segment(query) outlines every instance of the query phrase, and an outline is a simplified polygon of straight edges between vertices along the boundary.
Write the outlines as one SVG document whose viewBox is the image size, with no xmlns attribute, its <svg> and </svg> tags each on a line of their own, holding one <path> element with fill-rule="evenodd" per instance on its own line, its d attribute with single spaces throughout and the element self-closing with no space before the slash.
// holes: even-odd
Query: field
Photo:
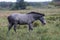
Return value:
<svg viewBox="0 0 60 40">
<path fill-rule="evenodd" d="M 13 10 L 15 11 L 7 10 L 0 10 L 0 40 L 60 40 L 60 9 L 58 8 L 53 9 L 49 8 L 51 9 L 33 9 L 19 10 Z M 31 31 L 29 32 L 27 25 L 23 25 L 19 26 L 18 24 L 17 29 L 17 33 L 14 32 L 13 27 L 11 30 L 9 34 L 9 36 L 7 36 L 7 33 L 6 35 L 8 28 L 7 24 L 8 26 L 7 16 L 13 13 L 26 13 L 30 12 L 33 11 L 43 13 L 46 15 L 45 18 L 47 23 L 44 27 L 41 23 L 41 22 L 38 21 L 38 20 L 33 23 L 34 27 L 33 26 L 33 31 Z"/>
</svg>

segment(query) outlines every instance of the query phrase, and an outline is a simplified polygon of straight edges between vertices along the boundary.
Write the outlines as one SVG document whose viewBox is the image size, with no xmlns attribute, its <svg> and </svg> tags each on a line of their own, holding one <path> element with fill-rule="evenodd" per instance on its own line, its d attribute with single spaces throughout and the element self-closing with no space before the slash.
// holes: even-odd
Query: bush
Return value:
<svg viewBox="0 0 60 40">
<path fill-rule="evenodd" d="M 39 25 L 39 23 L 38 22 L 34 22 L 33 25 L 33 27 L 38 27 Z"/>
</svg>

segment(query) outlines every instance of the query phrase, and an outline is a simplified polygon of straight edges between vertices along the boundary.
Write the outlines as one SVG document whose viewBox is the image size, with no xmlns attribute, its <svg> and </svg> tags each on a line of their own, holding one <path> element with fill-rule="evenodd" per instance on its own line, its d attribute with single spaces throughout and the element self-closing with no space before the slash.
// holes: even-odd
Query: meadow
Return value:
<svg viewBox="0 0 60 40">
<path fill-rule="evenodd" d="M 20 10 L 13 10 L 15 11 L 9 10 L 0 10 L 0 40 L 60 40 L 60 8 L 50 8 L 48 9 L 49 8 L 45 9 L 38 8 L 40 9 L 36 8 L 30 8 L 32 9 Z M 26 13 L 30 12 L 33 11 L 43 13 L 47 16 L 45 16 L 46 22 L 47 22 L 45 26 L 43 26 L 39 20 L 35 21 L 33 24 L 34 28 L 33 26 L 33 31 L 30 31 L 29 33 L 28 26 L 26 25 L 18 25 L 17 28 L 17 33 L 14 32 L 13 27 L 11 30 L 8 37 L 7 35 L 8 34 L 6 34 L 8 30 L 8 25 L 7 16 L 13 13 Z"/>
</svg>

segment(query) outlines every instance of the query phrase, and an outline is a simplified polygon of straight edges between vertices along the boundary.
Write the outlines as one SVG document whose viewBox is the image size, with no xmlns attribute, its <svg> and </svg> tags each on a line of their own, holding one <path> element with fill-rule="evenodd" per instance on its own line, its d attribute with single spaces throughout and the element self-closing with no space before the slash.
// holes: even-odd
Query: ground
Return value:
<svg viewBox="0 0 60 40">
<path fill-rule="evenodd" d="M 33 9 L 19 10 L 13 10 L 15 11 L 9 10 L 0 10 L 0 40 L 60 40 L 60 8 L 57 8 L 53 9 L 55 8 L 51 8 L 47 9 L 49 8 L 45 9 L 39 9 L 41 8 L 37 9 Z M 19 26 L 18 24 L 17 29 L 17 33 L 14 32 L 13 27 L 11 30 L 9 34 L 9 36 L 7 36 L 8 26 L 7 16 L 13 13 L 26 13 L 30 12 L 33 11 L 43 13 L 47 16 L 45 16 L 46 22 L 47 22 L 45 26 L 42 25 L 41 22 L 37 21 L 32 24 L 37 27 L 33 27 L 33 31 L 31 31 L 29 32 L 27 25 L 23 25 Z"/>
</svg>

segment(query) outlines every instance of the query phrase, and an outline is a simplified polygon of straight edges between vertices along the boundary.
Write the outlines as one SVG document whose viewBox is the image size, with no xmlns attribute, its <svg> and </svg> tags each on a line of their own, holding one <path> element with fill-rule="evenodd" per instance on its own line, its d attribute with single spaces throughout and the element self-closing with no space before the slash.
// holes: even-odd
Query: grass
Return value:
<svg viewBox="0 0 60 40">
<path fill-rule="evenodd" d="M 30 9 L 28 10 L 21 10 L 9 11 L 10 10 L 6 11 L 2 11 L 1 9 L 0 14 L 0 40 L 60 40 L 60 9 Z M 11 30 L 9 34 L 9 36 L 7 36 L 7 33 L 6 35 L 8 28 L 7 24 L 8 26 L 7 17 L 7 16 L 11 14 L 16 12 L 17 13 L 27 13 L 31 11 L 34 11 L 44 13 L 46 15 L 45 18 L 47 22 L 47 24 L 45 26 L 41 25 L 41 22 L 37 21 L 33 23 L 34 27 L 33 26 L 33 31 L 31 31 L 29 32 L 27 25 L 22 25 L 19 27 L 17 27 L 17 33 L 14 32 L 13 27 Z M 36 27 L 35 28 L 35 26 L 36 26 Z"/>
</svg>

